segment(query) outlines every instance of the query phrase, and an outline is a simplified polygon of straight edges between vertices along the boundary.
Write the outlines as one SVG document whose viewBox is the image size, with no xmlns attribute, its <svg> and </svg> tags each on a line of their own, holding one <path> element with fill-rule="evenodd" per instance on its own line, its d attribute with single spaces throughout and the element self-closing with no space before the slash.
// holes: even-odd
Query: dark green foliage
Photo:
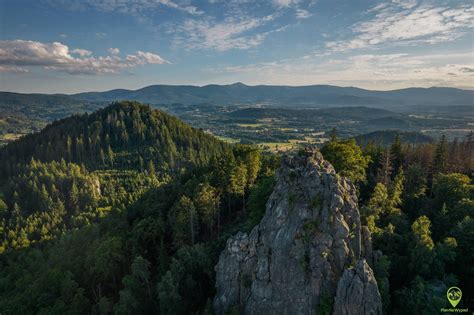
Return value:
<svg viewBox="0 0 474 315">
<path fill-rule="evenodd" d="M 272 175 L 278 164 L 275 158 L 261 154 L 257 149 L 241 145 L 232 147 L 184 124 L 172 117 L 136 103 L 119 103 L 90 115 L 77 116 L 54 123 L 39 134 L 30 136 L 0 149 L 1 167 L 3 172 L 0 209 L 2 263 L 0 281 L 0 309 L 6 313 L 39 313 L 43 314 L 86 313 L 153 313 L 186 314 L 209 310 L 214 288 L 214 266 L 223 245 L 230 225 L 252 228 L 263 214 L 261 202 L 266 200 L 273 187 Z M 252 220 L 244 208 L 247 203 Z"/>
<path fill-rule="evenodd" d="M 100 215 L 97 210 L 100 197 L 99 183 L 98 178 L 76 164 L 66 163 L 63 159 L 61 162 L 43 163 L 32 160 L 25 168 L 20 176 L 12 177 L 4 189 L 4 197 L 7 207 L 10 211 L 3 212 L 1 218 L 3 227 L 2 240 L 3 249 L 26 247 L 34 243 L 50 239 L 63 233 L 66 229 L 81 226 L 97 219 Z"/>
<path fill-rule="evenodd" d="M 474 279 L 474 252 L 472 249 L 472 244 L 474 244 L 474 218 L 470 217 L 466 217 L 453 229 L 452 234 L 457 242 L 455 261 L 446 266 L 448 271 L 457 275 L 460 282 L 459 285 L 462 289 L 465 295 L 470 297 L 468 301 L 465 305 L 471 307 L 474 303 L 472 296 L 472 292 L 474 292 L 474 282 L 471 280 Z"/>
<path fill-rule="evenodd" d="M 355 183 L 364 181 L 366 176 L 366 169 L 370 159 L 368 156 L 364 155 L 359 146 L 357 146 L 355 140 L 343 140 L 335 139 L 326 144 L 321 148 L 321 152 L 325 158 L 333 165 L 338 174 L 345 176 L 352 180 Z"/>
<path fill-rule="evenodd" d="M 213 286 L 211 275 L 212 266 L 210 258 L 203 247 L 199 245 L 191 247 L 184 247 L 180 249 L 172 259 L 169 269 L 157 285 L 158 296 L 160 303 L 160 309 L 163 314 L 177 314 L 176 309 L 187 314 L 194 313 L 203 306 L 202 303 L 206 301 Z"/>
<path fill-rule="evenodd" d="M 133 171 L 126 171 L 88 172 L 85 167 L 64 161 L 45 163 L 32 159 L 28 164 L 24 166 L 18 176 L 11 177 L 8 183 L 4 187 L 4 198 L 7 211 L 0 211 L 1 228 L 0 233 L 2 237 L 1 250 L 27 247 L 33 244 L 54 238 L 62 234 L 69 229 L 88 225 L 106 216 L 112 211 L 122 211 L 148 189 L 159 185 L 158 179 Z"/>
<path fill-rule="evenodd" d="M 424 134 L 420 132 L 401 132 L 398 130 L 384 130 L 382 131 L 376 131 L 365 134 L 360 135 L 355 138 L 357 143 L 362 146 L 365 146 L 371 143 L 379 145 L 385 148 L 390 147 L 394 142 L 394 141 L 398 135 L 401 141 L 406 144 L 416 144 L 431 143 L 435 140 L 433 138 Z M 387 127 L 381 127 L 385 129 Z"/>
<path fill-rule="evenodd" d="M 250 227 L 252 227 L 259 223 L 265 212 L 266 208 L 266 204 L 268 199 L 272 193 L 275 181 L 274 176 L 264 176 L 258 183 L 251 188 L 248 199 L 247 204 L 248 214 L 250 221 Z"/>
<path fill-rule="evenodd" d="M 434 174 L 439 173 L 443 173 L 447 170 L 448 166 L 448 146 L 447 141 L 444 135 L 443 135 L 437 145 L 436 149 L 434 153 L 434 156 L 432 168 L 432 173 Z"/>
<path fill-rule="evenodd" d="M 409 286 L 402 289 L 395 294 L 395 301 L 397 306 L 393 312 L 403 314 L 434 314 L 439 313 L 441 308 L 446 308 L 447 302 L 445 295 L 446 289 L 450 287 L 441 281 L 427 281 L 418 276 L 409 285 Z"/>
<path fill-rule="evenodd" d="M 318 303 L 317 310 L 317 314 L 328 315 L 332 314 L 333 307 L 334 303 L 334 297 L 333 297 L 330 295 L 326 294 L 322 294 L 320 298 L 319 305 Z"/>
<path fill-rule="evenodd" d="M 461 286 L 465 297 L 472 295 L 473 289 L 468 279 L 472 279 L 472 249 L 468 248 L 466 242 L 470 237 L 467 231 L 474 208 L 472 201 L 473 185 L 470 177 L 472 156 L 471 151 L 472 143 L 468 136 L 461 144 L 449 143 L 443 138 L 437 145 L 408 146 L 395 141 L 392 146 L 388 162 L 391 166 L 397 164 L 401 166 L 394 176 L 381 176 L 385 168 L 376 169 L 374 165 L 369 165 L 369 181 L 366 187 L 375 186 L 370 198 L 363 196 L 367 201 L 362 207 L 363 221 L 367 223 L 373 234 L 374 248 L 382 250 L 384 256 L 373 265 L 386 311 L 396 313 L 409 313 L 416 312 L 430 314 L 439 311 L 439 307 L 447 307 L 445 295 L 447 287 L 454 285 Z M 365 148 L 371 156 L 377 156 L 377 151 L 372 145 Z M 472 305 L 472 299 L 465 298 L 465 305 Z M 458 159 L 459 156 L 465 156 L 465 160 Z M 445 155 L 450 150 L 451 156 Z"/>
<path fill-rule="evenodd" d="M 230 201 L 219 196 L 229 190 L 224 186 L 208 184 L 217 183 L 218 169 L 212 168 L 196 169 L 191 173 L 186 173 L 167 184 L 149 190 L 123 212 L 113 211 L 98 221 L 75 231 L 65 230 L 64 235 L 57 240 L 44 244 L 40 250 L 33 247 L 23 252 L 16 251 L 5 254 L 0 283 L 6 284 L 0 287 L 0 308 L 8 313 L 18 310 L 25 313 L 112 312 L 119 314 L 142 313 L 188 314 L 206 310 L 214 291 L 214 266 L 224 244 L 219 237 L 219 221 L 224 230 L 244 212 L 238 202 L 241 197 L 231 195 Z M 248 201 L 249 211 L 255 217 L 260 215 L 262 205 L 256 196 L 266 199 L 273 186 L 273 177 L 260 174 L 260 169 L 251 189 L 247 185 L 243 191 L 249 191 L 253 198 Z M 183 222 L 184 232 L 189 231 L 189 203 L 196 204 L 195 240 L 209 245 L 188 245 L 189 239 L 184 242 L 178 240 L 183 239 L 175 233 L 176 218 L 171 219 L 178 204 L 185 213 Z M 109 178 L 112 183 L 120 174 L 107 172 L 101 180 Z M 56 289 L 62 286 L 69 289 L 63 294 Z M 208 229 L 209 223 L 216 227 L 211 233 Z M 252 219 L 241 226 L 251 226 Z M 15 285 L 5 285 L 16 278 Z M 32 254 L 37 256 L 34 260 L 27 258 Z M 209 210 L 212 204 L 218 210 Z M 131 188 L 137 182 L 130 181 Z M 31 280 L 35 278 L 33 285 L 28 284 Z"/>
<path fill-rule="evenodd" d="M 372 267 L 377 281 L 378 288 L 382 298 L 382 303 L 384 311 L 387 312 L 390 308 L 390 286 L 389 282 L 390 270 L 390 261 L 388 257 L 384 255 L 377 259 Z"/>
</svg>

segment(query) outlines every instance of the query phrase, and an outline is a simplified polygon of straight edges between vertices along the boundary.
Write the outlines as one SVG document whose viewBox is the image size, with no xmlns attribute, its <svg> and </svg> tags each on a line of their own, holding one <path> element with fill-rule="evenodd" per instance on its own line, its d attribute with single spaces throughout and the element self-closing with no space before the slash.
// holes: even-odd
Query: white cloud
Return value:
<svg viewBox="0 0 474 315">
<path fill-rule="evenodd" d="M 95 34 L 96 38 L 101 39 L 105 38 L 106 36 L 107 38 L 107 33 L 102 32 L 98 32 L 96 33 Z"/>
<path fill-rule="evenodd" d="M 393 3 L 397 4 L 402 7 L 406 9 L 409 9 L 415 7 L 417 4 L 417 0 L 392 0 Z"/>
<path fill-rule="evenodd" d="M 22 67 L 12 66 L 6 66 L 0 65 L 0 73 L 27 73 L 30 71 L 27 69 Z"/>
<path fill-rule="evenodd" d="M 118 48 L 108 48 L 108 52 L 113 55 L 117 55 L 120 54 L 120 49 Z"/>
<path fill-rule="evenodd" d="M 70 10 L 77 11 L 83 11 L 88 9 L 92 9 L 100 11 L 111 11 L 134 15 L 138 15 L 141 13 L 151 10 L 157 9 L 161 7 L 166 7 L 185 12 L 192 15 L 198 15 L 204 13 L 196 7 L 188 4 L 188 1 L 157 0 L 47 0 L 52 6 L 60 5 Z"/>
<path fill-rule="evenodd" d="M 92 55 L 92 52 L 88 50 L 82 49 L 75 49 L 71 51 L 71 53 L 80 55 L 82 57 L 88 56 Z"/>
<path fill-rule="evenodd" d="M 296 4 L 300 2 L 301 1 L 295 0 L 272 0 L 275 5 L 281 7 L 288 7 Z"/>
<path fill-rule="evenodd" d="M 470 29 L 474 27 L 474 6 L 465 5 L 452 8 L 427 6 L 417 6 L 415 1 L 393 1 L 392 5 L 382 4 L 377 6 L 368 11 L 376 15 L 370 20 L 355 24 L 352 28 L 352 32 L 356 36 L 351 39 L 340 41 L 335 41 L 327 43 L 328 48 L 335 51 L 344 51 L 369 47 L 384 44 L 401 44 L 428 43 L 430 44 L 455 40 L 464 34 Z"/>
<path fill-rule="evenodd" d="M 127 55 L 126 60 L 114 55 L 102 57 L 90 57 L 92 53 L 86 50 L 80 49 L 69 50 L 69 47 L 59 42 L 47 43 L 43 43 L 34 41 L 18 40 L 0 41 L 0 71 L 5 72 L 26 72 L 29 70 L 24 67 L 42 67 L 47 70 L 65 72 L 71 74 L 102 74 L 117 73 L 123 70 L 146 64 L 164 64 L 169 62 L 154 53 L 138 51 L 132 55 Z M 70 54 L 79 54 L 80 57 L 75 57 Z"/>
<path fill-rule="evenodd" d="M 246 49 L 260 45 L 269 32 L 263 32 L 256 34 L 248 34 L 250 31 L 262 26 L 270 21 L 274 20 L 277 15 L 269 15 L 262 18 L 228 18 L 221 22 L 217 22 L 211 19 L 203 19 L 199 20 L 193 19 L 186 20 L 182 25 L 174 26 L 168 31 L 171 33 L 178 33 L 175 42 L 179 44 L 184 44 L 187 48 L 212 49 L 219 51 L 224 51 L 232 49 Z"/>
<path fill-rule="evenodd" d="M 165 60 L 158 55 L 148 52 L 137 51 L 135 55 L 127 55 L 126 60 L 132 64 L 133 65 L 155 64 L 162 64 L 169 63 L 169 62 Z"/>
<path fill-rule="evenodd" d="M 311 17 L 312 15 L 309 11 L 302 9 L 296 9 L 296 17 L 299 19 L 305 19 Z"/>
</svg>

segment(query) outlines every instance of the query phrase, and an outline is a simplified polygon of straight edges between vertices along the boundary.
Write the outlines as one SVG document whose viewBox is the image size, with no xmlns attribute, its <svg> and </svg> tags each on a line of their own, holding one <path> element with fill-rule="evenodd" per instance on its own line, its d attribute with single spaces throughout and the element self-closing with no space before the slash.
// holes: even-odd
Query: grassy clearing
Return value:
<svg viewBox="0 0 474 315">
<path fill-rule="evenodd" d="M 276 123 L 281 121 L 280 119 L 274 118 L 261 118 L 263 119 L 258 119 L 259 122 L 265 123 L 269 124 L 267 123 Z"/>
<path fill-rule="evenodd" d="M 0 141 L 13 141 L 21 137 L 24 134 L 7 133 L 6 134 L 0 135 Z"/>
<path fill-rule="evenodd" d="M 233 144 L 234 143 L 239 143 L 240 141 L 240 139 L 236 139 L 222 136 L 214 136 L 218 139 L 225 142 Z"/>
<path fill-rule="evenodd" d="M 292 150 L 297 147 L 297 145 L 293 143 L 285 142 L 266 142 L 258 144 L 259 147 L 265 150 L 275 152 L 282 151 L 284 152 Z"/>
<path fill-rule="evenodd" d="M 262 123 L 246 123 L 248 124 L 242 123 L 238 123 L 237 126 L 244 128 L 258 128 L 264 126 L 266 125 Z"/>
</svg>

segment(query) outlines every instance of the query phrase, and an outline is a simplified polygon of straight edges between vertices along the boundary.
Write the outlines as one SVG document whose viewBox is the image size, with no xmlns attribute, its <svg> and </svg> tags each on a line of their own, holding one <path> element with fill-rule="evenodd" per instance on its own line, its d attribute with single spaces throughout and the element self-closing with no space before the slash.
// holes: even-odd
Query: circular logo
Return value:
<svg viewBox="0 0 474 315">
<path fill-rule="evenodd" d="M 452 306 L 454 307 L 458 306 L 457 305 L 460 301 L 462 296 L 462 292 L 460 288 L 456 287 L 450 287 L 447 291 L 447 298 Z"/>
</svg>

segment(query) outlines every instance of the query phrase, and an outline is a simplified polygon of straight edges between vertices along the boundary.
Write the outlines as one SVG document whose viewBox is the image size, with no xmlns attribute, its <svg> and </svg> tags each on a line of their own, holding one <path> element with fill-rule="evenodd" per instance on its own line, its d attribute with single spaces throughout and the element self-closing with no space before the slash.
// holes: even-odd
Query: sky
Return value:
<svg viewBox="0 0 474 315">
<path fill-rule="evenodd" d="M 55 0 L 0 0 L 0 90 L 30 93 L 73 93 L 87 91 L 101 91 L 119 88 L 135 89 L 154 84 L 193 85 L 244 83 L 250 85 L 304 85 L 323 84 L 358 87 L 376 90 L 387 90 L 411 87 L 441 86 L 474 89 L 474 5 L 472 1 L 397 0 L 387 1 L 365 0 Z"/>
</svg>

